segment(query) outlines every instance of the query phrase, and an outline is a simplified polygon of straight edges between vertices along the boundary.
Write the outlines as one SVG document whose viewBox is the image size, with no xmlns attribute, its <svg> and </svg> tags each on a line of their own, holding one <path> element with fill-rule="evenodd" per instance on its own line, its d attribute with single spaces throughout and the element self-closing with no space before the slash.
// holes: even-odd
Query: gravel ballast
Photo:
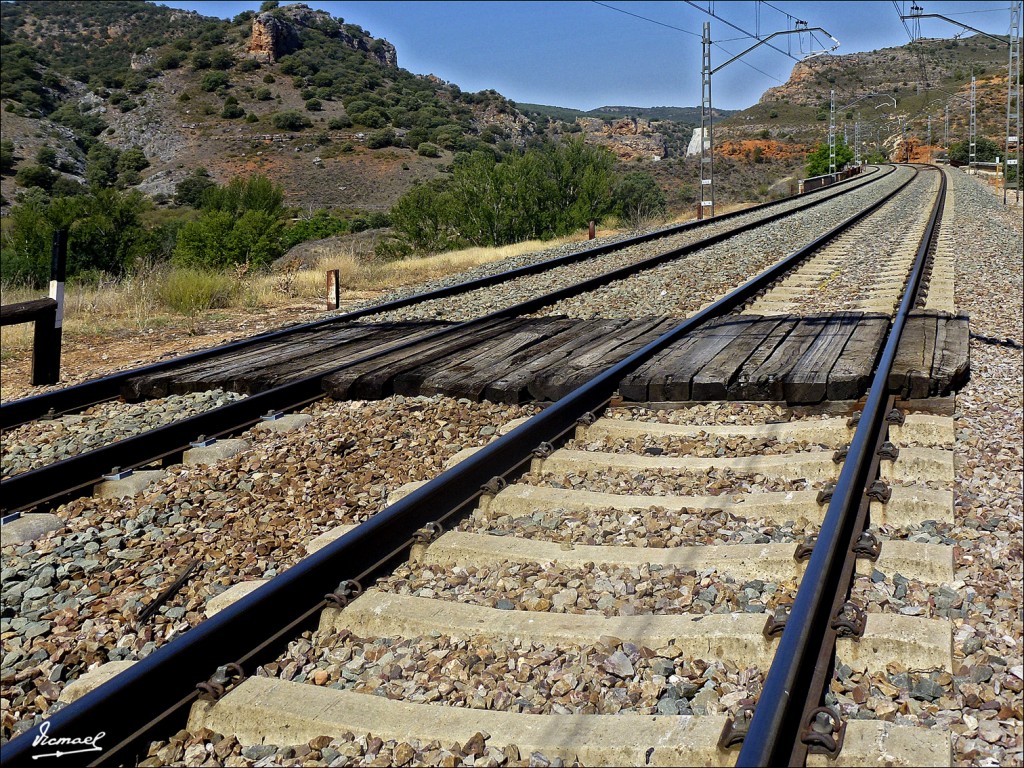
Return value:
<svg viewBox="0 0 1024 768">
<path fill-rule="evenodd" d="M 120 500 L 81 498 L 57 509 L 67 527 L 31 544 L 2 547 L 3 612 L 0 627 L 3 644 L 3 738 L 23 730 L 52 705 L 66 684 L 94 665 L 105 661 L 143 658 L 168 640 L 203 621 L 206 602 L 238 581 L 273 577 L 305 556 L 305 544 L 319 534 L 341 524 L 362 522 L 385 507 L 386 493 L 408 482 L 428 479 L 442 472 L 444 461 L 465 447 L 486 445 L 501 424 L 536 411 L 531 407 L 501 406 L 442 398 L 391 398 L 376 402 L 320 402 L 305 410 L 315 418 L 305 428 L 289 433 L 248 435 L 253 447 L 237 456 L 206 467 L 171 467 L 167 476 L 137 497 Z M 195 560 L 200 562 L 183 589 L 150 620 L 139 626 L 138 613 Z"/>
</svg>

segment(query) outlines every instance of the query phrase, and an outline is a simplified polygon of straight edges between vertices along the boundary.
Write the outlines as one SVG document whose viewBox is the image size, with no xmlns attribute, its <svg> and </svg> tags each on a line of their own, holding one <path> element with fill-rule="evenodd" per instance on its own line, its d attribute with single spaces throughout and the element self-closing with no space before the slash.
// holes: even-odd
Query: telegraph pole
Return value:
<svg viewBox="0 0 1024 768">
<path fill-rule="evenodd" d="M 861 163 L 861 151 L 860 128 L 860 114 L 858 111 L 854 126 L 854 149 L 855 155 L 854 159 L 855 163 L 858 167 Z"/>
<path fill-rule="evenodd" d="M 808 28 L 804 26 L 797 29 L 776 32 L 758 40 L 755 44 L 716 67 L 711 67 L 711 49 L 710 22 L 704 22 L 702 44 L 701 158 L 701 214 L 715 215 L 714 207 L 713 158 L 714 151 L 711 88 L 712 75 L 777 36 L 806 33 L 820 31 L 836 43 L 831 50 L 838 48 L 839 42 L 821 27 Z"/>
<path fill-rule="evenodd" d="M 976 173 L 976 78 L 972 73 L 970 93 L 969 139 L 969 171 L 972 175 Z"/>
<path fill-rule="evenodd" d="M 828 139 L 829 147 L 829 173 L 834 177 L 836 170 L 836 141 L 835 118 L 835 90 L 830 90 L 830 110 Z"/>
<path fill-rule="evenodd" d="M 913 2 L 910 15 L 899 15 L 902 20 L 913 19 L 915 36 L 919 36 L 919 26 L 921 18 L 938 18 L 965 29 L 982 35 L 1000 43 L 1006 42 L 1009 47 L 1006 141 L 1003 170 L 1004 204 L 1006 203 L 1006 171 L 1009 165 L 1015 165 L 1020 169 L 1020 121 L 1019 117 L 1020 105 L 1020 4 L 1019 0 L 1011 0 L 1010 10 L 1011 18 L 1009 41 L 1004 41 L 1000 38 L 940 14 L 922 14 L 923 8 Z M 970 168 L 975 172 L 976 155 L 975 90 L 975 79 L 972 74 L 971 98 L 970 145 Z M 1016 93 L 1016 134 L 1011 134 L 1010 116 L 1014 99 Z M 1015 145 L 1016 163 L 1009 163 L 1010 144 Z M 1018 172 L 1017 190 L 1018 201 L 1020 184 Z"/>
<path fill-rule="evenodd" d="M 932 143 L 932 119 L 931 115 L 928 115 L 927 132 L 927 137 L 928 151 L 929 163 L 932 159 L 932 151 L 931 147 Z"/>
<path fill-rule="evenodd" d="M 699 218 L 704 218 L 705 214 L 714 216 L 713 149 L 713 125 L 711 79 L 711 51 L 710 22 L 704 22 L 702 41 L 702 89 L 701 112 L 701 153 L 700 158 L 701 180 L 701 197 Z"/>
<path fill-rule="evenodd" d="M 1015 201 L 1019 202 L 1021 185 L 1020 142 L 1021 125 L 1020 116 L 1020 4 L 1014 1 L 1011 5 L 1011 22 L 1009 36 L 1008 92 L 1006 116 L 1006 137 L 1003 173 L 1003 201 L 1005 206 L 1007 199 L 1007 184 L 1009 168 L 1014 167 L 1016 171 L 1015 187 L 1016 191 Z M 1011 126 L 1012 112 L 1015 112 L 1015 123 Z M 1014 110 L 1011 110 L 1011 100 L 1015 103 Z M 1016 156 L 1011 158 L 1011 147 Z"/>
</svg>

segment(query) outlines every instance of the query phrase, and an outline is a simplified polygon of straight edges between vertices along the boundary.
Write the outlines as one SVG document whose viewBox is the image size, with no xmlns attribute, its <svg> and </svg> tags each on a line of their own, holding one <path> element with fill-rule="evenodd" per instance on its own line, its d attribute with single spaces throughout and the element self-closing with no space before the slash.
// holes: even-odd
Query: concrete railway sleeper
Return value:
<svg viewBox="0 0 1024 768">
<path fill-rule="evenodd" d="M 869 603 L 874 574 L 894 570 L 927 582 L 948 582 L 948 552 L 903 541 L 923 513 L 907 501 L 914 493 L 940 511 L 946 462 L 947 425 L 924 416 L 910 416 L 888 438 L 912 443 L 897 453 L 887 446 L 883 462 L 874 449 L 886 433 L 888 371 L 920 278 L 927 244 L 923 243 L 861 417 L 856 424 L 834 488 L 826 486 L 834 471 L 807 477 L 808 462 L 847 439 L 838 423 L 824 418 L 744 430 L 651 429 L 638 435 L 610 404 L 618 383 L 652 356 L 712 318 L 737 309 L 799 259 L 778 264 L 600 373 L 537 415 L 504 431 L 503 435 L 328 544 L 4 746 L 5 765 L 32 764 L 35 737 L 68 738 L 105 731 L 105 745 L 93 762 L 111 765 L 146 758 L 150 739 L 165 739 L 183 722 L 234 738 L 240 746 L 294 745 L 381 758 L 384 738 L 395 762 L 410 762 L 424 750 L 444 763 L 460 754 L 529 761 L 531 754 L 595 764 L 731 764 L 738 759 L 743 764 L 772 764 L 800 749 L 804 710 L 829 700 L 800 676 L 816 671 L 818 682 L 831 676 L 832 652 L 820 649 L 821 627 L 836 615 L 832 599 L 847 593 L 858 559 L 877 558 L 852 595 Z M 572 522 L 575 502 L 522 515 L 501 510 L 527 486 L 561 488 L 575 493 L 588 471 L 558 465 L 565 453 L 595 453 L 595 442 L 614 449 L 602 461 L 665 459 L 679 482 L 679 513 L 668 514 L 657 491 L 643 509 L 635 462 L 622 478 L 628 502 L 593 510 L 596 519 L 627 521 L 591 529 Z M 837 641 L 837 675 L 871 675 L 891 663 L 939 674 L 951 668 L 950 629 L 940 618 L 869 613 L 866 622 L 852 608 L 841 615 L 862 637 Z M 434 690 L 426 701 L 406 702 L 328 687 L 333 675 L 346 689 L 367 665 L 381 664 L 388 684 L 398 686 L 423 663 L 436 666 L 450 656 L 456 663 L 444 673 L 454 682 L 505 666 L 505 686 L 483 692 L 483 707 L 444 699 L 466 686 Z M 891 759 L 911 744 L 913 764 L 946 764 L 949 740 L 942 733 L 859 719 L 846 723 L 840 762 L 867 762 L 883 750 Z M 736 510 L 782 493 L 797 505 L 808 492 L 828 508 L 818 525 L 800 511 L 799 524 L 773 523 L 765 506 L 754 525 Z M 278 674 L 297 652 L 294 639 L 317 623 L 339 665 L 312 666 L 306 683 Z M 859 537 L 869 507 L 878 504 L 886 527 L 880 552 Z M 556 686 L 573 701 L 545 714 L 539 701 Z M 815 745 L 828 745 L 832 714 L 815 715 Z M 378 644 L 355 665 L 353 646 L 376 638 L 402 638 L 402 642 Z M 721 457 L 690 456 L 709 439 L 724 441 Z M 799 542 L 811 554 L 806 566 L 779 556 Z M 603 693 L 627 679 L 640 683 L 636 696 Z M 731 526 L 740 536 L 708 547 L 708 534 Z M 792 470 L 756 458 L 761 453 L 787 457 Z M 526 690 L 538 669 L 553 686 Z M 647 548 L 627 537 L 642 520 Z M 777 694 L 780 675 L 784 691 L 801 691 L 799 702 Z M 365 748 L 343 733 L 374 735 Z M 569 667 L 598 669 L 597 682 Z M 748 757 L 751 749 L 768 750 L 771 760 Z M 648 711 L 610 716 L 641 703 Z M 513 583 L 531 571 L 529 591 Z M 693 493 L 702 482 L 714 484 L 710 493 Z M 745 740 L 742 721 L 754 709 Z M 749 548 L 722 556 L 733 545 Z"/>
<path fill-rule="evenodd" d="M 498 325 L 502 319 L 527 315 L 566 298 L 627 277 L 634 273 L 691 254 L 716 243 L 726 241 L 737 232 L 731 229 L 630 265 L 624 266 L 456 325 L 434 329 L 427 327 L 378 344 L 360 348 L 357 353 L 319 365 L 303 360 L 284 382 L 251 396 L 52 464 L 0 481 L 3 510 L 26 510 L 43 503 L 64 499 L 96 484 L 115 467 L 123 470 L 141 467 L 162 460 L 173 460 L 200 438 L 215 439 L 246 429 L 267 415 L 296 409 L 324 396 L 322 382 L 375 360 L 386 360 L 425 348 L 453 350 L 487 337 L 488 329 Z M 913 174 L 894 189 L 833 229 L 772 267 L 764 274 L 781 275 L 823 243 L 882 205 L 913 179 Z M 788 210 L 737 228 L 742 231 L 793 212 Z"/>
</svg>

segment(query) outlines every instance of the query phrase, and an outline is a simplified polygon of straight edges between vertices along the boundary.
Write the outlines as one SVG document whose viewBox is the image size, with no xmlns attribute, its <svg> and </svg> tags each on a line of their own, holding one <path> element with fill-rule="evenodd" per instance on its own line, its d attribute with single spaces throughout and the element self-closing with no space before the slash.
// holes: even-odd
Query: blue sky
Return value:
<svg viewBox="0 0 1024 768">
<path fill-rule="evenodd" d="M 787 0 L 758 3 L 751 0 L 683 2 L 652 2 L 632 0 L 521 2 L 342 0 L 331 2 L 306 0 L 307 4 L 358 25 L 396 45 L 400 66 L 418 74 L 432 73 L 469 91 L 493 88 L 514 101 L 590 109 L 604 105 L 653 106 L 692 106 L 700 103 L 701 32 L 704 21 L 711 22 L 712 67 L 716 67 L 754 43 L 731 25 L 762 36 L 793 27 L 794 18 L 825 29 L 841 43 L 837 55 L 906 44 L 910 39 L 897 10 L 909 7 L 910 2 L 810 2 Z M 786 80 L 795 60 L 765 46 L 728 65 L 713 77 L 713 102 L 716 107 L 739 110 L 755 103 L 763 91 Z M 938 13 L 993 34 L 1006 34 L 1009 27 L 1009 2 L 936 2 L 917 0 L 925 14 Z M 260 7 L 258 1 L 164 2 L 160 4 L 226 18 Z M 771 44 L 797 57 L 819 47 L 802 35 L 776 37 Z M 940 19 L 920 20 L 923 37 L 952 38 L 960 29 Z M 720 19 L 706 14 L 709 7 Z"/>
</svg>

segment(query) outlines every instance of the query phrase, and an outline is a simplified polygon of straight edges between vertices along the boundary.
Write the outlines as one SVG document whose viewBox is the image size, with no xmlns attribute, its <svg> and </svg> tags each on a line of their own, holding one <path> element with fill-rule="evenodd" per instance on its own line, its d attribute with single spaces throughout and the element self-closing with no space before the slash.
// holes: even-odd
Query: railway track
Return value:
<svg viewBox="0 0 1024 768">
<path fill-rule="evenodd" d="M 171 712 L 180 719 L 197 695 L 183 678 L 220 660 L 242 665 L 218 670 L 205 691 L 228 694 L 196 705 L 189 724 L 237 739 L 218 743 L 222 750 L 269 744 L 305 748 L 395 762 L 473 756 L 527 762 L 534 751 L 549 759 L 648 764 L 732 764 L 736 752 L 718 747 L 751 732 L 738 759 L 748 765 L 800 757 L 806 704 L 826 704 L 833 651 L 815 646 L 835 611 L 831 598 L 847 591 L 856 558 L 847 556 L 866 522 L 865 488 L 879 471 L 893 495 L 871 503 L 871 524 L 887 526 L 879 559 L 854 586 L 855 600 L 878 606 L 878 585 L 899 576 L 929 585 L 950 580 L 951 554 L 903 540 L 949 510 L 948 486 L 950 426 L 941 419 L 913 414 L 887 436 L 903 450 L 879 469 L 873 450 L 886 434 L 888 371 L 916 289 L 903 298 L 859 424 L 803 412 L 785 414 L 767 407 L 725 406 L 715 421 L 752 420 L 751 425 L 707 424 L 700 408 L 667 412 L 608 405 L 618 383 L 656 353 L 717 314 L 738 310 L 785 272 L 780 266 L 707 307 L 540 413 L 352 530 L 348 529 L 310 557 L 51 718 L 53 733 L 90 732 L 109 711 L 136 710 L 110 739 L 127 739 L 125 752 L 104 751 L 102 759 L 121 760 L 167 726 L 154 719 Z M 867 680 L 894 664 L 935 673 L 934 686 L 950 671 L 949 629 L 934 619 L 888 615 L 871 612 L 863 640 L 838 640 L 838 678 Z M 879 743 L 894 752 L 906 738 L 931 765 L 949 762 L 949 736 L 869 721 L 849 721 L 845 755 L 876 755 Z M 793 545 L 818 532 L 801 588 Z M 283 645 L 319 618 L 316 647 L 301 639 L 278 658 Z M 31 731 L 4 750 L 13 764 L 28 757 Z M 819 688 L 794 705 L 778 695 L 780 675 L 785 690 Z M 929 237 L 923 237 L 909 284 L 920 283 Z M 172 760 L 187 756 L 180 740 L 153 748 Z M 832 736 L 819 715 L 810 740 L 820 747 Z M 908 659 L 899 644 L 907 635 L 920 639 L 919 655 Z M 507 488 L 497 477 L 528 473 Z M 850 441 L 845 462 L 833 453 Z M 389 701 L 394 695 L 435 704 Z M 757 699 L 752 723 L 742 716 Z M 767 615 L 778 620 L 765 636 Z"/>
<path fill-rule="evenodd" d="M 78 455 L 48 464 L 0 481 L 4 511 L 26 510 L 47 502 L 57 503 L 94 486 L 105 477 L 160 461 L 176 461 L 192 444 L 229 436 L 260 422 L 263 417 L 298 409 L 325 397 L 323 380 L 375 360 L 401 355 L 462 335 L 483 333 L 500 319 L 528 315 L 561 301 L 701 251 L 753 229 L 778 226 L 829 196 L 782 206 L 784 210 L 731 226 L 706 219 L 717 232 L 695 240 L 688 234 L 661 235 L 669 239 L 684 237 L 688 242 L 660 246 L 654 254 L 631 255 L 625 264 L 601 266 L 598 274 L 579 281 L 578 267 L 562 263 L 583 258 L 579 255 L 470 282 L 299 327 L 259 337 L 174 361 L 120 374 L 61 391 L 4 405 L 0 410 L 8 427 L 44 413 L 57 414 L 129 391 L 136 396 L 143 394 L 135 380 L 149 381 L 186 364 L 203 367 L 228 352 L 261 360 L 273 353 L 266 344 L 293 345 L 300 334 L 331 327 L 339 320 L 379 319 L 410 303 L 415 313 L 440 301 L 471 302 L 472 293 L 492 289 L 494 283 L 540 280 L 538 289 L 517 294 L 498 308 L 444 328 L 396 326 L 383 336 L 372 332 L 364 343 L 329 354 L 340 346 L 334 337 L 315 343 L 315 359 L 302 358 L 264 384 L 253 395 Z M 854 219 L 882 203 L 872 195 L 850 202 Z M 834 213 L 818 221 L 810 236 L 843 226 L 843 216 Z M 612 246 L 601 246 L 588 253 L 588 265 L 603 259 L 608 251 L 620 252 Z M 785 248 L 765 253 L 756 268 L 763 268 L 785 254 Z M 896 184 L 883 176 L 889 195 L 910 179 L 903 178 Z M 630 248 L 653 237 L 647 234 L 630 240 Z M 742 281 L 742 270 L 727 275 L 726 280 Z M 573 275 L 573 283 L 566 285 L 566 269 Z M 341 339 L 353 329 L 342 328 Z M 561 283 L 552 273 L 561 271 Z M 444 311 L 457 314 L 449 305 Z M 909 173 L 901 168 L 896 175 Z"/>
</svg>

